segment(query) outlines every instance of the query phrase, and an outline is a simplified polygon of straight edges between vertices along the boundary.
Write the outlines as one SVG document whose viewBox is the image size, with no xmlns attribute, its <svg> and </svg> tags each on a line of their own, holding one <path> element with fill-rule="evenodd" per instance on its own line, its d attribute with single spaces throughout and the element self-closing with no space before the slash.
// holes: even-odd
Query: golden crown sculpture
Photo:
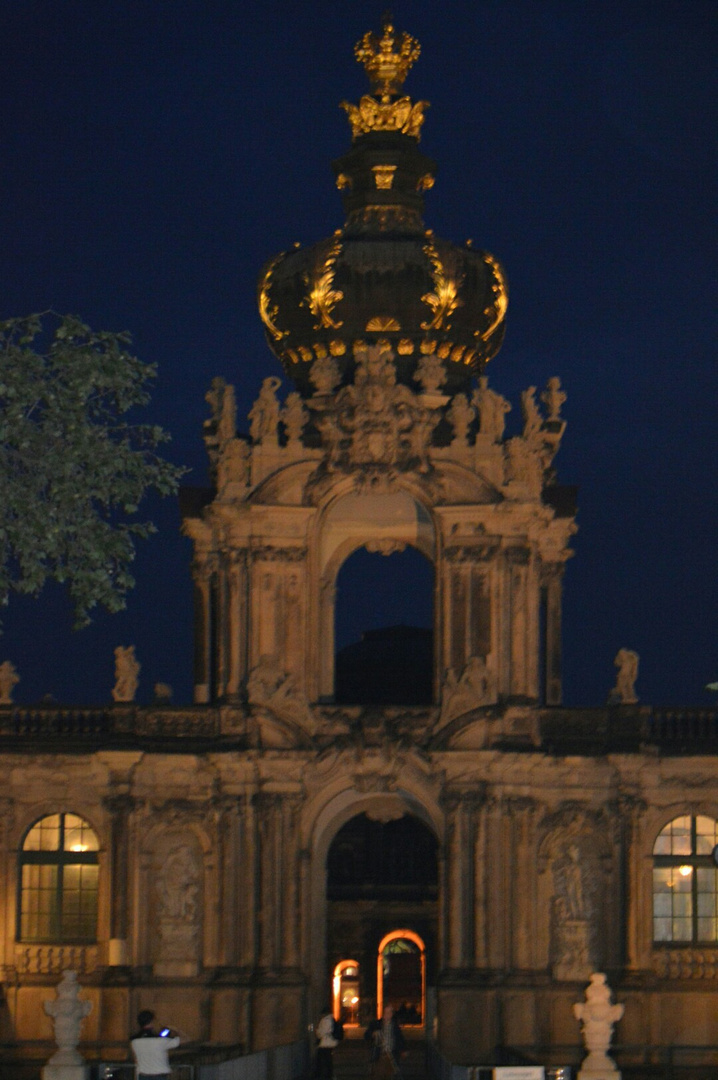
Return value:
<svg viewBox="0 0 718 1080">
<path fill-rule="evenodd" d="M 388 102 L 391 96 L 398 94 L 410 69 L 418 58 L 421 50 L 418 41 L 405 32 L 399 38 L 395 37 L 394 27 L 389 22 L 385 22 L 382 36 L 367 31 L 355 47 L 355 55 L 358 62 L 363 63 L 369 79 L 373 92 L 380 94 L 383 102 Z M 399 51 L 394 51 L 394 43 L 398 43 Z"/>
<path fill-rule="evenodd" d="M 420 54 L 420 45 L 412 36 L 405 32 L 397 36 L 389 20 L 384 24 L 382 36 L 368 31 L 355 46 L 355 58 L 364 65 L 372 90 L 380 99 L 364 94 L 358 106 L 343 101 L 340 106 L 346 110 L 352 129 L 353 139 L 372 131 L 399 131 L 418 139 L 424 118 L 423 111 L 428 106 L 428 102 L 413 103 L 409 97 L 405 96 L 392 101 L 399 93 L 410 69 Z"/>
</svg>

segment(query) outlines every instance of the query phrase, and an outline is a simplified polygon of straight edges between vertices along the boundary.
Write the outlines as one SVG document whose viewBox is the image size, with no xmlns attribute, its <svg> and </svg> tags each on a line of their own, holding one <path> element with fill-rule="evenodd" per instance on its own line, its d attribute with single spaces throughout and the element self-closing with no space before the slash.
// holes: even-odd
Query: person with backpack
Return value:
<svg viewBox="0 0 718 1080">
<path fill-rule="evenodd" d="M 330 1007 L 327 1003 L 322 1010 L 322 1016 L 317 1025 L 315 1032 L 318 1043 L 315 1066 L 315 1075 L 318 1080 L 333 1080 L 333 1051 L 343 1036 L 343 1030 L 337 1038 L 337 1025 Z"/>
</svg>

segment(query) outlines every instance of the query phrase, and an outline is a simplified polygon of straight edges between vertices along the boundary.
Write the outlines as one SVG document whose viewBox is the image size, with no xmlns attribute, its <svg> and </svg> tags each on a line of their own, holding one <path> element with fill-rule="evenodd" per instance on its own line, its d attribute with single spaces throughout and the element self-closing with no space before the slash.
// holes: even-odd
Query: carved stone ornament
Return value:
<svg viewBox="0 0 718 1080">
<path fill-rule="evenodd" d="M 420 385 L 425 394 L 433 395 L 437 393 L 446 381 L 446 370 L 442 361 L 435 353 L 422 355 L 413 377 Z"/>
<path fill-rule="evenodd" d="M 79 1041 L 82 1021 L 92 1011 L 92 1002 L 79 1000 L 80 989 L 77 979 L 77 973 L 73 970 L 65 970 L 61 980 L 56 989 L 56 999 L 42 1002 L 45 1013 L 53 1019 L 55 1039 L 58 1049 L 50 1059 L 43 1073 L 47 1080 L 52 1080 L 53 1076 L 82 1077 L 84 1073 L 84 1060 L 77 1049 Z M 75 1075 L 74 1068 L 79 1069 Z"/>
<path fill-rule="evenodd" d="M 560 378 L 555 376 L 548 379 L 546 390 L 541 395 L 541 399 L 547 407 L 548 413 L 547 420 L 551 422 L 561 421 L 560 413 L 561 409 L 567 397 L 566 393 L 561 389 L 561 385 Z"/>
<path fill-rule="evenodd" d="M 382 469 L 418 469 L 421 473 L 429 470 L 428 451 L 431 434 L 439 418 L 439 411 L 426 408 L 409 388 L 397 383 L 394 355 L 387 341 L 374 346 L 356 345 L 354 352 L 356 363 L 355 381 L 339 392 L 329 408 L 316 415 L 325 450 L 325 466 L 329 472 L 350 471 L 366 466 Z"/>
<path fill-rule="evenodd" d="M 199 899 L 201 875 L 195 850 L 187 844 L 175 843 L 166 853 L 155 879 L 157 931 L 155 969 L 158 974 L 172 975 L 191 974 L 197 969 L 199 956 L 199 928 L 200 918 Z"/>
<path fill-rule="evenodd" d="M 624 1004 L 611 1004 L 611 989 L 607 984 L 605 974 L 595 972 L 590 975 L 590 982 L 585 992 L 586 1001 L 573 1004 L 573 1014 L 581 1023 L 581 1030 L 588 1053 L 578 1074 L 579 1080 L 619 1080 L 620 1074 L 614 1061 L 607 1054 L 612 1037 L 614 1025 L 622 1018 L 625 1008 Z"/>
<path fill-rule="evenodd" d="M 297 683 L 295 677 L 284 670 L 278 657 L 273 655 L 264 655 L 249 674 L 246 684 L 247 697 L 250 705 L 266 709 L 280 717 L 300 726 L 307 727 L 311 722 L 311 714 L 306 697 Z"/>
<path fill-rule="evenodd" d="M 303 430 L 308 420 L 308 413 L 302 402 L 301 394 L 292 391 L 287 397 L 284 409 L 282 410 L 281 417 L 284 424 L 289 445 L 300 445 Z"/>
<path fill-rule="evenodd" d="M 326 356 L 315 360 L 310 370 L 309 378 L 315 388 L 317 394 L 321 396 L 331 395 L 341 380 L 341 377 L 338 364 L 335 358 L 330 356 Z"/>
<path fill-rule="evenodd" d="M 442 689 L 440 723 L 442 727 L 457 718 L 479 707 L 496 702 L 496 691 L 493 678 L 487 669 L 485 658 L 478 656 L 472 656 L 468 660 L 459 679 L 451 667 L 447 670 Z"/>
</svg>

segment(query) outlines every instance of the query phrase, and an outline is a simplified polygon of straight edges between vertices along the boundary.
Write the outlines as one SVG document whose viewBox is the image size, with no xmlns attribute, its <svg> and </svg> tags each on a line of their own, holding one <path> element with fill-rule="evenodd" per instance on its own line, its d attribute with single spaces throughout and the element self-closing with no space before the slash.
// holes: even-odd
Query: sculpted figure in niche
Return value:
<svg viewBox="0 0 718 1080">
<path fill-rule="evenodd" d="M 454 437 L 453 444 L 458 445 L 468 445 L 468 431 L 475 414 L 474 408 L 469 403 L 466 394 L 457 394 L 452 400 L 447 416 L 454 430 Z"/>
<path fill-rule="evenodd" d="M 551 422 L 561 421 L 560 413 L 561 408 L 567 397 L 566 393 L 561 390 L 561 385 L 559 377 L 552 377 L 548 380 L 546 390 L 541 394 L 541 399 L 547 407 L 548 413 L 547 419 Z"/>
<path fill-rule="evenodd" d="M 301 396 L 298 392 L 293 392 L 288 395 L 281 417 L 284 423 L 288 441 L 291 446 L 301 444 L 301 436 L 308 419 L 308 414 L 303 404 Z"/>
<path fill-rule="evenodd" d="M 542 424 L 542 419 L 535 400 L 536 387 L 532 386 L 522 392 L 521 397 L 522 411 L 524 423 L 523 430 L 523 438 L 529 442 L 535 441 L 540 432 Z"/>
<path fill-rule="evenodd" d="M 187 846 L 177 846 L 170 851 L 157 881 L 160 920 L 167 919 L 193 923 L 197 917 L 198 877 L 194 856 Z"/>
<path fill-rule="evenodd" d="M 137 691 L 141 666 L 135 655 L 135 647 L 131 645 L 126 647 L 118 646 L 114 649 L 115 661 L 115 685 L 112 692 L 113 700 L 118 703 L 126 703 L 133 702 Z"/>
<path fill-rule="evenodd" d="M 249 413 L 251 438 L 256 443 L 261 443 L 265 441 L 276 442 L 280 411 L 279 403 L 275 394 L 281 383 L 279 378 L 273 376 L 264 379 L 258 397 Z"/>
<path fill-rule="evenodd" d="M 0 704 L 12 704 L 12 695 L 14 687 L 20 680 L 14 665 L 11 661 L 7 660 L 0 665 Z"/>
<path fill-rule="evenodd" d="M 508 400 L 488 387 L 488 377 L 482 375 L 479 379 L 479 386 L 473 393 L 472 402 L 478 411 L 480 422 L 480 434 L 488 437 L 494 442 L 500 442 L 504 434 L 506 415 L 512 407 Z"/>
<path fill-rule="evenodd" d="M 614 664 L 617 670 L 616 684 L 609 696 L 609 704 L 634 704 L 639 701 L 635 691 L 635 684 L 638 675 L 639 655 L 633 650 L 621 648 L 615 657 Z"/>
</svg>

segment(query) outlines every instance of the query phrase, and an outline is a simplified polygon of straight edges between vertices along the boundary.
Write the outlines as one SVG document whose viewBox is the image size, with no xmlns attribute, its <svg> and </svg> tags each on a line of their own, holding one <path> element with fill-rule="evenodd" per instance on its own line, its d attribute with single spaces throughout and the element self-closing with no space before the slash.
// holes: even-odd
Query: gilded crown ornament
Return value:
<svg viewBox="0 0 718 1080">
<path fill-rule="evenodd" d="M 411 67 L 420 55 L 420 44 L 405 31 L 400 38 L 395 37 L 394 28 L 388 20 L 384 25 L 382 37 L 372 32 L 367 32 L 354 48 L 357 61 L 363 64 L 367 73 L 373 92 L 380 94 L 382 102 L 388 102 L 392 96 L 396 96 L 401 88 Z M 398 44 L 399 51 L 394 51 L 394 43 Z"/>
<path fill-rule="evenodd" d="M 373 93 L 378 96 L 364 95 L 357 106 L 343 101 L 341 107 L 346 110 L 352 129 L 353 138 L 374 131 L 397 131 L 418 139 L 424 119 L 423 111 L 429 104 L 423 101 L 413 103 L 408 96 L 398 97 L 408 72 L 420 54 L 420 44 L 406 32 L 397 37 L 391 22 L 387 21 L 384 25 L 382 36 L 372 32 L 366 32 L 355 48 L 356 60 L 364 65 Z"/>
</svg>

